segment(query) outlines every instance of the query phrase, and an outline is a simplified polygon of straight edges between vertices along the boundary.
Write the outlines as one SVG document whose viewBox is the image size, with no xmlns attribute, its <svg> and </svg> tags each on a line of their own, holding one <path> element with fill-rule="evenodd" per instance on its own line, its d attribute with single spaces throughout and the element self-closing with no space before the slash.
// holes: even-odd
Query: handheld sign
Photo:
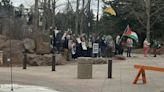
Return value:
<svg viewBox="0 0 164 92">
<path fill-rule="evenodd" d="M 99 44 L 97 43 L 93 43 L 93 54 L 98 54 L 99 52 Z"/>
</svg>

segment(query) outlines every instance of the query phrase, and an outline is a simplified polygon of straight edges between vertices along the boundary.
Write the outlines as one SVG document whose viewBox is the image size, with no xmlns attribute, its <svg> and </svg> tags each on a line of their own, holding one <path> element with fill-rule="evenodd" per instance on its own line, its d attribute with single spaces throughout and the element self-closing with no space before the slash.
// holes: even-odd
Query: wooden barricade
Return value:
<svg viewBox="0 0 164 92">
<path fill-rule="evenodd" d="M 136 84 L 138 80 L 142 80 L 145 85 L 146 83 L 146 77 L 145 70 L 150 70 L 155 71 L 164 72 L 164 68 L 159 67 L 155 66 L 151 66 L 141 65 L 134 65 L 134 68 L 139 69 L 138 73 L 136 77 L 133 82 L 133 84 Z M 142 75 L 141 78 L 142 79 L 139 79 L 140 75 Z"/>
</svg>

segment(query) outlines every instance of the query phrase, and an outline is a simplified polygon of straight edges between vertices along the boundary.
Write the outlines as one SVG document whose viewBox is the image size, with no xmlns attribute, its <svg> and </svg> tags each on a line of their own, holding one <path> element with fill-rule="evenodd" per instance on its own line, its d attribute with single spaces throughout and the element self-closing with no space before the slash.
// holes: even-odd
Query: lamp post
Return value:
<svg viewBox="0 0 164 92">
<path fill-rule="evenodd" d="M 8 45 L 10 45 L 9 49 L 10 47 L 9 58 L 7 60 L 10 64 L 10 69 L 11 77 L 10 75 L 11 79 L 10 82 L 11 80 L 11 91 L 15 90 L 14 89 L 13 84 L 13 67 L 12 63 L 13 65 L 11 58 L 12 60 L 11 52 L 12 54 L 11 43 L 12 45 L 11 38 L 11 25 L 12 19 L 11 21 L 12 17 L 11 15 L 9 18 L 9 32 L 10 44 Z"/>
</svg>

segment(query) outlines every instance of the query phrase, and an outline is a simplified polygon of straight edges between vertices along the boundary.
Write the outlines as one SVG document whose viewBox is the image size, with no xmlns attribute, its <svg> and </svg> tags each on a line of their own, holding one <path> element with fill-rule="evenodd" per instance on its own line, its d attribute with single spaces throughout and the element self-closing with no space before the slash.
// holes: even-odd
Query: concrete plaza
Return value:
<svg viewBox="0 0 164 92">
<path fill-rule="evenodd" d="M 137 85 L 132 84 L 132 82 L 136 76 L 138 71 L 138 70 L 134 69 L 134 64 L 141 64 L 155 66 L 164 67 L 164 55 L 161 55 L 156 57 L 152 57 L 151 55 L 147 57 L 143 57 L 143 55 L 141 54 L 133 54 L 133 57 L 127 58 L 127 60 L 117 61 L 119 60 L 113 60 L 113 68 L 112 79 L 108 79 L 107 76 L 107 64 L 105 64 L 93 65 L 93 78 L 91 79 L 77 79 L 77 63 L 70 63 L 65 65 L 57 66 L 56 67 L 56 71 L 54 72 L 51 71 L 51 66 L 27 67 L 27 69 L 23 71 L 22 67 L 13 67 L 13 79 L 15 84 L 32 85 L 42 86 L 59 91 L 60 92 L 164 92 L 164 73 L 162 72 L 150 71 L 146 71 L 147 84 L 142 84 L 141 80 Z M 0 84 L 9 84 L 10 82 L 10 68 L 8 67 L 0 67 Z"/>
</svg>

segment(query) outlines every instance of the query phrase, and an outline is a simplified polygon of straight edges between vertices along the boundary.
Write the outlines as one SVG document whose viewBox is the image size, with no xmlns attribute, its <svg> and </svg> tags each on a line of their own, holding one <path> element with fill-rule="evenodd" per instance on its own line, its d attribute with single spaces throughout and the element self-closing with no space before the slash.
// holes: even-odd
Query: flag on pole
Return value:
<svg viewBox="0 0 164 92">
<path fill-rule="evenodd" d="M 106 8 L 105 7 L 104 12 L 105 12 L 110 14 L 114 16 L 116 16 L 116 13 L 114 9 L 110 6 Z"/>
<path fill-rule="evenodd" d="M 138 41 L 138 34 L 137 36 L 136 32 L 133 32 L 130 27 L 129 25 L 128 25 L 123 35 L 131 38 L 137 41 Z"/>
<path fill-rule="evenodd" d="M 128 24 L 125 30 L 125 33 L 123 35 L 127 36 L 131 34 L 132 32 L 131 28 L 129 26 Z"/>
</svg>

